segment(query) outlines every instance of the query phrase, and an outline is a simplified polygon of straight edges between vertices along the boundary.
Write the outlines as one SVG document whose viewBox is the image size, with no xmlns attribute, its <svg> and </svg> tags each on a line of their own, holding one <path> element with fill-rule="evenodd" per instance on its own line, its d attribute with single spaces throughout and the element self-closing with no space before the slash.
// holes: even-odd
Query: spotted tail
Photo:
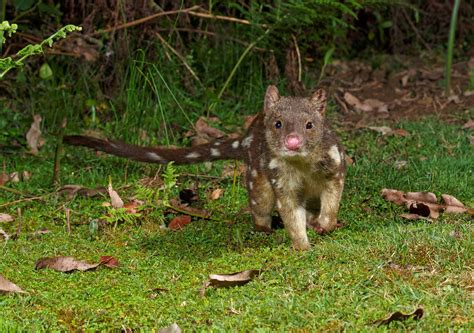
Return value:
<svg viewBox="0 0 474 333">
<path fill-rule="evenodd" d="M 154 148 L 128 144 L 119 141 L 111 140 L 104 140 L 86 136 L 74 135 L 72 136 L 64 136 L 63 141 L 68 144 L 76 146 L 84 146 L 113 155 L 141 162 L 156 163 L 162 164 L 173 161 L 177 164 L 189 164 L 207 161 L 230 159 L 239 160 L 245 159 L 245 147 L 242 147 L 245 143 L 245 138 L 216 141 L 208 144 L 204 144 L 193 147 L 179 148 Z"/>
</svg>

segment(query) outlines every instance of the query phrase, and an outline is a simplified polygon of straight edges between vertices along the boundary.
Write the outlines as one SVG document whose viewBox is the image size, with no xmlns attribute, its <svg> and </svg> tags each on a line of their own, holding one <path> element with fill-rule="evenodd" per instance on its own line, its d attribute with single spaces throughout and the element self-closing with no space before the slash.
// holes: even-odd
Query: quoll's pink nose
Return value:
<svg viewBox="0 0 474 333">
<path fill-rule="evenodd" d="M 289 134 L 285 139 L 285 147 L 290 150 L 297 151 L 302 145 L 302 141 L 300 137 L 296 135 L 292 134 Z"/>
</svg>

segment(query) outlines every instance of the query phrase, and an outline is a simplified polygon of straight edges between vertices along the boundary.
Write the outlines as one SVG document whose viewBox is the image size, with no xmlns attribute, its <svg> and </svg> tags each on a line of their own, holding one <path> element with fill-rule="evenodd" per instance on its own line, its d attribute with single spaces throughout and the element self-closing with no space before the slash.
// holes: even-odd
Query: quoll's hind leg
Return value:
<svg viewBox="0 0 474 333">
<path fill-rule="evenodd" d="M 256 230 L 268 233 L 272 232 L 271 223 L 271 217 L 275 203 L 275 195 L 268 179 L 265 175 L 259 174 L 257 170 L 253 169 L 254 170 L 247 173 L 247 183 L 250 207 Z"/>
<path fill-rule="evenodd" d="M 297 199 L 290 194 L 282 194 L 278 196 L 277 203 L 277 207 L 284 224 L 285 228 L 289 235 L 292 241 L 293 247 L 298 250 L 306 250 L 310 248 L 310 244 L 308 238 L 306 228 L 306 218 L 307 212 L 305 208 L 297 205 Z"/>
<path fill-rule="evenodd" d="M 340 226 L 337 222 L 337 215 L 344 185 L 344 178 L 334 178 L 329 180 L 328 180 L 326 185 L 322 191 L 320 199 L 321 201 L 321 210 L 316 223 L 312 223 L 314 228 L 318 233 L 322 233 L 329 232 L 335 229 Z"/>
</svg>

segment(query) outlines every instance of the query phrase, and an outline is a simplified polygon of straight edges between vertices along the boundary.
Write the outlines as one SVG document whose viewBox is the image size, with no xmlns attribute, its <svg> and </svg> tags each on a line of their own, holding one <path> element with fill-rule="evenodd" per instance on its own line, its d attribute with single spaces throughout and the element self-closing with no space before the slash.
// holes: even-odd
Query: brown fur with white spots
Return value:
<svg viewBox="0 0 474 333">
<path fill-rule="evenodd" d="M 337 215 L 345 178 L 345 162 L 343 150 L 324 118 L 326 107 L 326 93 L 322 90 L 317 90 L 310 98 L 298 97 L 281 97 L 274 85 L 267 89 L 263 111 L 256 117 L 243 137 L 186 148 L 173 149 L 144 147 L 83 136 L 65 136 L 64 141 L 69 144 L 89 147 L 115 155 L 143 162 L 162 163 L 173 161 L 178 164 L 188 164 L 221 159 L 231 159 L 244 160 L 247 165 L 247 184 L 250 206 L 255 225 L 258 231 L 271 232 L 271 215 L 276 206 L 295 248 L 302 250 L 310 248 L 306 230 L 307 226 L 313 228 L 319 233 L 332 231 L 338 226 Z"/>
</svg>

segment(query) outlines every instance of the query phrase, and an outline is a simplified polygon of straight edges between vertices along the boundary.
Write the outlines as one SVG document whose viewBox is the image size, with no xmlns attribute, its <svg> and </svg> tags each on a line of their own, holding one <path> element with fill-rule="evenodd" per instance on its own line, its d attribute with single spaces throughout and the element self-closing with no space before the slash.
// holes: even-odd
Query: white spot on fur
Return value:
<svg viewBox="0 0 474 333">
<path fill-rule="evenodd" d="M 150 159 L 154 160 L 159 161 L 163 160 L 163 158 L 154 152 L 148 152 L 147 155 Z"/>
<path fill-rule="evenodd" d="M 275 179 L 271 179 L 271 182 L 272 184 L 276 184 L 277 180 Z"/>
<path fill-rule="evenodd" d="M 276 169 L 278 166 L 278 161 L 276 159 L 272 159 L 269 164 L 269 166 L 268 164 L 269 169 Z"/>
<path fill-rule="evenodd" d="M 253 135 L 249 135 L 249 136 L 245 138 L 242 142 L 242 146 L 248 148 L 249 148 L 253 140 Z"/>
<path fill-rule="evenodd" d="M 328 153 L 331 158 L 332 159 L 333 159 L 337 166 L 338 165 L 341 163 L 341 156 L 338 149 L 337 145 L 334 145 L 329 149 Z"/>
<path fill-rule="evenodd" d="M 276 204 L 278 209 L 281 209 L 282 208 L 282 204 L 281 204 L 280 200 L 277 200 Z"/>
<path fill-rule="evenodd" d="M 253 205 L 257 205 L 257 202 L 255 200 L 251 200 L 251 204 Z"/>
<path fill-rule="evenodd" d="M 218 149 L 212 148 L 210 149 L 211 153 L 211 156 L 213 156 L 217 157 L 221 155 L 220 151 Z"/>
<path fill-rule="evenodd" d="M 239 141 L 234 141 L 231 146 L 233 147 L 231 148 L 237 149 L 239 147 L 240 143 Z"/>
<path fill-rule="evenodd" d="M 192 159 L 200 157 L 200 154 L 196 152 L 193 152 L 189 153 L 184 157 Z"/>
<path fill-rule="evenodd" d="M 252 177 L 254 177 L 254 178 L 258 176 L 258 173 L 256 169 L 252 169 L 251 172 Z"/>
<path fill-rule="evenodd" d="M 250 181 L 249 184 L 249 189 L 252 190 L 253 188 L 253 182 Z"/>
<path fill-rule="evenodd" d="M 214 142 L 213 146 L 214 144 L 214 146 L 218 146 L 222 144 L 219 142 Z"/>
</svg>

